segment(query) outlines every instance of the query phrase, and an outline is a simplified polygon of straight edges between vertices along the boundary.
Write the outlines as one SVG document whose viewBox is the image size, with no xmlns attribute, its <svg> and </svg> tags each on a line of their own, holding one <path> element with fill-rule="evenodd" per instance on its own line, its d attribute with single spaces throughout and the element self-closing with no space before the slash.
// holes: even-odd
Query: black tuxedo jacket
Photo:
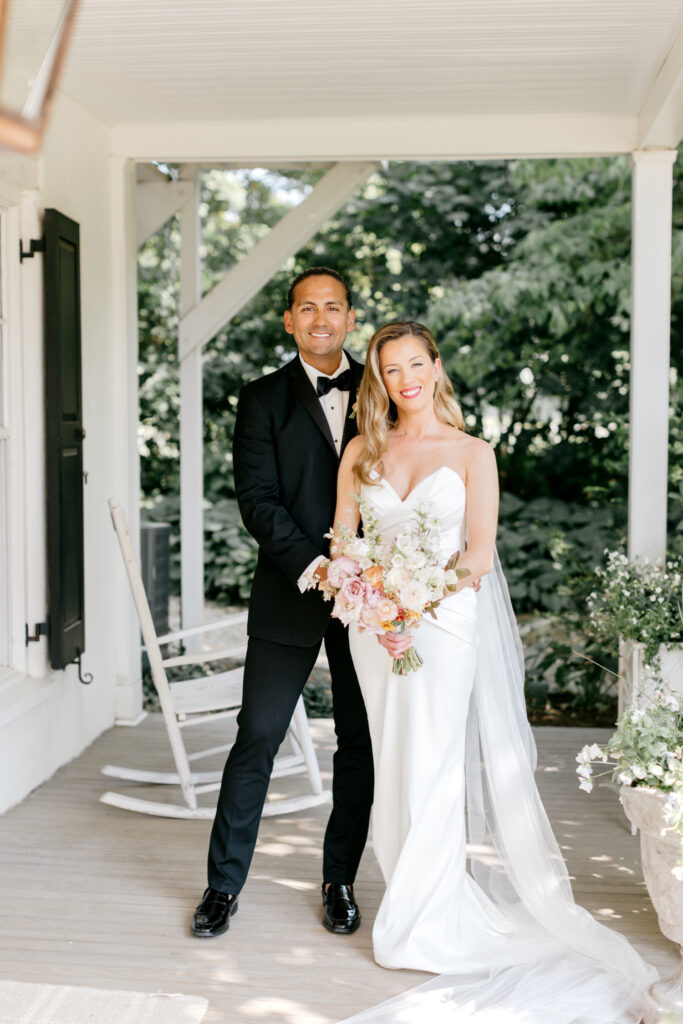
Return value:
<svg viewBox="0 0 683 1024">
<path fill-rule="evenodd" d="M 260 547 L 252 585 L 248 622 L 248 635 L 295 646 L 312 646 L 320 641 L 327 626 L 332 607 L 317 590 L 301 594 L 296 583 L 300 575 L 316 557 L 329 551 L 324 535 L 333 524 L 339 460 L 323 409 L 298 356 L 279 370 L 247 384 L 240 393 L 233 445 L 233 457 L 236 493 L 243 522 Z M 350 417 L 364 368 L 349 356 L 354 385 L 350 392 L 341 450 L 357 432 L 355 418 Z"/>
</svg>

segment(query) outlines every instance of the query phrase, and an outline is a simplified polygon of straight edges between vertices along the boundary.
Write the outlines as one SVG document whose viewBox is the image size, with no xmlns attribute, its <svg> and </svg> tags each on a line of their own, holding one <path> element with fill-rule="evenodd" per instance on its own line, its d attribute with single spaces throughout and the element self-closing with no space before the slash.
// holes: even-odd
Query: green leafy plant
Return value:
<svg viewBox="0 0 683 1024">
<path fill-rule="evenodd" d="M 683 708 L 679 696 L 661 689 L 652 696 L 643 697 L 640 703 L 629 706 L 617 723 L 616 731 L 605 746 L 594 744 L 584 746 L 576 757 L 580 788 L 590 793 L 593 788 L 594 764 L 608 765 L 599 775 L 610 774 L 618 784 L 633 787 L 650 787 L 668 794 L 663 815 L 667 828 L 681 836 L 683 864 Z M 680 870 L 680 877 L 683 878 L 683 865 Z"/>
<path fill-rule="evenodd" d="M 615 644 L 620 636 L 645 645 L 645 661 L 657 672 L 658 666 L 658 654 L 660 646 L 671 647 L 683 644 L 683 558 L 671 558 L 664 569 L 643 561 L 630 560 L 623 553 L 606 550 L 606 564 L 596 570 L 599 587 L 588 596 L 588 603 L 590 627 L 597 639 Z"/>
</svg>

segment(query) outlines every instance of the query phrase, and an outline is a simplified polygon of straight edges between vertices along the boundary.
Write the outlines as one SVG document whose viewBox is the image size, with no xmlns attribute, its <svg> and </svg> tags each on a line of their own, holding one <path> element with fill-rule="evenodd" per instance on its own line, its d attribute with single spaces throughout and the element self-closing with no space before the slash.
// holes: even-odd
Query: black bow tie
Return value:
<svg viewBox="0 0 683 1024">
<path fill-rule="evenodd" d="M 317 396 L 320 397 L 327 395 L 331 390 L 336 389 L 343 391 L 350 391 L 352 386 L 352 377 L 351 370 L 347 369 L 336 377 L 332 378 L 324 376 L 318 376 L 317 381 Z"/>
</svg>

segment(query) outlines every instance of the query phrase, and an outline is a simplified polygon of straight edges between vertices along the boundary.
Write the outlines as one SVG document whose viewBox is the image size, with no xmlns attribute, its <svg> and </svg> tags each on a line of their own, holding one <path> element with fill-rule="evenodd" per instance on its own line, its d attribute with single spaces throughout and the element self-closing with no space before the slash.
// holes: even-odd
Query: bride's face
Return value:
<svg viewBox="0 0 683 1024">
<path fill-rule="evenodd" d="M 386 342 L 380 350 L 379 359 L 381 376 L 389 397 L 395 404 L 399 411 L 413 412 L 421 410 L 432 403 L 436 381 L 441 373 L 441 360 L 432 361 L 422 341 L 414 336 L 408 335 L 401 338 Z"/>
</svg>

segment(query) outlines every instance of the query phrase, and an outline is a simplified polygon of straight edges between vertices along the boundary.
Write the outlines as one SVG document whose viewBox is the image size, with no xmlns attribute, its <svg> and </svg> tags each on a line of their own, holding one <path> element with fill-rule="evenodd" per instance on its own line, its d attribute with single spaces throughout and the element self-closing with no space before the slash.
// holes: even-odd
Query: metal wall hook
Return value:
<svg viewBox="0 0 683 1024">
<path fill-rule="evenodd" d="M 82 652 L 77 647 L 77 658 L 72 662 L 78 666 L 78 677 L 81 684 L 86 685 L 90 685 L 93 680 L 93 675 L 90 673 L 83 674 L 81 660 Z"/>
</svg>

